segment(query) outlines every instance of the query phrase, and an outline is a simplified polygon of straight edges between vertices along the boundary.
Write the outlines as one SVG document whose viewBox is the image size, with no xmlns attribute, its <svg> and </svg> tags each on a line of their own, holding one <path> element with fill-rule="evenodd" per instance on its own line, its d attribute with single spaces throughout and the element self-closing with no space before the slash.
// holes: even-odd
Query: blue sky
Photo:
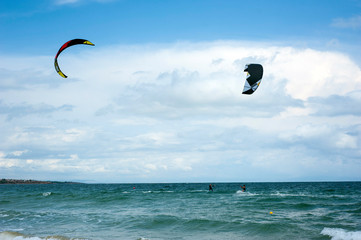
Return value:
<svg viewBox="0 0 361 240">
<path fill-rule="evenodd" d="M 361 3 L 357 1 L 181 1 L 74 0 L 34 1 L 4 0 L 0 2 L 0 146 L 0 177 L 91 182 L 129 182 L 316 181 L 361 180 L 361 69 Z M 262 63 L 265 70 L 264 78 L 259 89 L 251 96 L 241 95 L 245 77 L 242 70 L 248 62 Z M 64 51 L 59 58 L 60 68 L 70 77 L 64 80 L 54 71 L 53 58 L 62 44 L 73 38 L 84 38 L 93 42 L 95 47 L 75 46 Z"/>
<path fill-rule="evenodd" d="M 334 38 L 353 44 L 361 40 L 360 33 L 359 18 L 357 27 L 351 27 L 352 18 L 358 18 L 360 11 L 360 1 L 271 1 L 216 1 L 212 0 L 202 1 L 126 1 L 122 0 L 96 1 L 47 1 L 37 0 L 31 1 L 5 0 L 0 2 L 1 10 L 1 32 L 5 33 L 1 40 L 1 51 L 16 51 L 27 52 L 31 51 L 52 52 L 53 41 L 60 41 L 70 39 L 76 36 L 86 36 L 101 44 L 117 44 L 122 43 L 131 44 L 155 42 L 167 43 L 177 41 L 204 41 L 225 40 L 276 41 L 299 41 L 305 43 L 307 40 L 321 44 Z M 350 26 L 334 27 L 335 23 L 340 20 L 349 21 Z M 27 44 L 23 44 L 25 36 Z"/>
</svg>

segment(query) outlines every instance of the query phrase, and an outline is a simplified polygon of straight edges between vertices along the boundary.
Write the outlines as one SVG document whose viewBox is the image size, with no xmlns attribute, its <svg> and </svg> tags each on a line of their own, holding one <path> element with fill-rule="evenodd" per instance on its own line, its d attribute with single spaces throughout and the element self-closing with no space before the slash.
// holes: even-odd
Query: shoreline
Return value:
<svg viewBox="0 0 361 240">
<path fill-rule="evenodd" d="M 27 180 L 11 179 L 1 179 L 0 181 L 0 185 L 15 184 L 79 184 L 81 183 L 73 182 L 66 182 L 52 181 L 48 181 L 30 180 L 32 179 Z"/>
</svg>

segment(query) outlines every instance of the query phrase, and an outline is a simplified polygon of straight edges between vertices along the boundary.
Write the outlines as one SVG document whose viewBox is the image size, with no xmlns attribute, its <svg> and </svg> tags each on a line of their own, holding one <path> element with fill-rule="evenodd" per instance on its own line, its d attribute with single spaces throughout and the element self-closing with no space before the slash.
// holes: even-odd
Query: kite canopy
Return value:
<svg viewBox="0 0 361 240">
<path fill-rule="evenodd" d="M 59 75 L 65 78 L 67 78 L 67 76 L 60 70 L 57 59 L 60 53 L 67 48 L 71 46 L 81 44 L 90 45 L 94 46 L 94 44 L 87 40 L 83 39 L 74 39 L 72 40 L 71 40 L 62 45 L 58 52 L 57 53 L 55 57 L 54 64 L 55 68 Z"/>
<path fill-rule="evenodd" d="M 247 78 L 245 82 L 244 88 L 242 93 L 244 94 L 248 94 L 249 95 L 256 91 L 261 81 L 263 74 L 263 69 L 262 65 L 258 64 L 246 64 L 245 67 L 244 72 L 247 72 Z"/>
</svg>

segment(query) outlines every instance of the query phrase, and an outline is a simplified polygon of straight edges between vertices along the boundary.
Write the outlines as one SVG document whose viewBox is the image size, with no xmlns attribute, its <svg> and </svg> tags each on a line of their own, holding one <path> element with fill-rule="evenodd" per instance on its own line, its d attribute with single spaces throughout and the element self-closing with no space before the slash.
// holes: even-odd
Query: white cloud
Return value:
<svg viewBox="0 0 361 240">
<path fill-rule="evenodd" d="M 164 45 L 115 46 L 86 48 L 78 54 L 73 54 L 70 50 L 59 58 L 59 63 L 69 79 L 61 79 L 52 67 L 52 57 L 0 57 L 2 82 L 0 105 L 0 149 L 1 171 L 15 169 L 13 174 L 30 173 L 43 173 L 48 169 L 56 177 L 62 176 L 106 182 L 129 181 L 183 181 L 209 179 L 215 176 L 220 180 L 240 180 L 239 171 L 246 171 L 245 176 L 250 180 L 269 179 L 297 176 L 304 179 L 316 176 L 320 164 L 333 166 L 342 159 L 340 168 L 350 171 L 361 164 L 352 160 L 360 158 L 361 130 L 360 112 L 357 108 L 361 102 L 361 71 L 359 66 L 346 55 L 339 52 L 325 51 L 239 42 L 215 42 L 211 43 L 180 43 Z M 251 96 L 241 95 L 245 77 L 243 70 L 244 64 L 256 61 L 264 66 L 264 77 L 259 89 Z M 288 170 L 297 167 L 311 170 L 298 172 Z M 278 170 L 269 172 L 276 165 Z M 28 74 L 29 69 L 33 69 L 33 74 Z"/>
<path fill-rule="evenodd" d="M 18 165 L 18 160 L 14 159 L 6 159 L 0 158 L 0 167 L 3 168 L 10 168 Z"/>
<path fill-rule="evenodd" d="M 63 129 L 65 130 L 57 129 L 55 125 L 54 127 L 42 128 L 29 129 L 17 128 L 13 129 L 12 134 L 7 137 L 7 142 L 13 146 L 20 144 L 31 145 L 57 146 L 62 146 L 76 142 L 81 141 L 86 138 L 89 140 L 91 139 L 91 135 L 84 130 L 76 129 Z M 24 153 L 25 151 L 21 152 Z"/>
<path fill-rule="evenodd" d="M 357 142 L 358 141 L 357 137 L 353 136 L 351 136 L 345 133 L 341 133 L 340 135 L 339 133 L 338 139 L 335 144 L 336 144 L 337 147 L 342 148 L 346 148 L 356 149 L 358 147 Z"/>
<path fill-rule="evenodd" d="M 302 50 L 296 49 L 282 49 L 275 57 L 271 63 L 269 68 L 270 74 L 274 75 L 276 79 L 275 83 L 282 83 L 278 82 L 283 79 L 287 79 L 285 87 L 287 93 L 291 95 L 294 98 L 305 100 L 310 97 L 326 97 L 332 95 L 344 95 L 348 93 L 361 88 L 361 70 L 352 60 L 343 54 L 331 52 L 322 52 L 309 49 Z"/>
<path fill-rule="evenodd" d="M 180 158 L 176 158 L 173 160 L 173 164 L 175 168 L 177 168 L 187 171 L 191 171 L 192 169 L 193 168 L 189 165 L 189 161 L 185 160 L 187 159 Z"/>
<path fill-rule="evenodd" d="M 16 151 L 12 152 L 12 155 L 18 157 L 22 155 L 27 152 L 28 152 L 28 150 L 24 150 L 22 151 Z"/>
<path fill-rule="evenodd" d="M 175 138 L 174 134 L 170 133 L 156 132 L 158 133 L 148 133 L 140 135 L 136 137 L 135 136 L 135 141 L 146 142 L 147 146 L 149 144 L 161 145 L 168 144 L 176 144 L 177 142 L 175 139 Z"/>
<path fill-rule="evenodd" d="M 85 131 L 77 129 L 66 129 L 65 131 L 60 138 L 65 142 L 73 142 L 85 135 L 86 133 Z M 52 139 L 52 136 L 51 137 Z"/>
<path fill-rule="evenodd" d="M 340 28 L 348 28 L 357 29 L 361 29 L 361 16 L 359 15 L 360 16 L 356 16 L 348 18 L 338 18 L 333 20 L 332 25 L 332 26 Z"/>
</svg>

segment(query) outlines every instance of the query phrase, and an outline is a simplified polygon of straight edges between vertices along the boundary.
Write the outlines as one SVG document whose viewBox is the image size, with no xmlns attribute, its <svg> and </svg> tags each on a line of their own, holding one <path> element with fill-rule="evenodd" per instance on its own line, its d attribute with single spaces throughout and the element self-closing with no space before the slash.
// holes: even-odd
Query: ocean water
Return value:
<svg viewBox="0 0 361 240">
<path fill-rule="evenodd" d="M 172 239 L 176 240 L 191 239 L 203 240 L 222 239 L 342 239 L 350 240 L 361 239 L 361 182 L 322 182 L 312 183 L 214 183 L 214 192 L 208 192 L 208 183 L 142 184 L 80 184 L 22 185 L 0 185 L 0 240 L 45 239 L 90 239 L 109 240 L 122 239 L 145 240 Z M 247 192 L 241 191 L 240 184 L 246 184 Z"/>
</svg>

